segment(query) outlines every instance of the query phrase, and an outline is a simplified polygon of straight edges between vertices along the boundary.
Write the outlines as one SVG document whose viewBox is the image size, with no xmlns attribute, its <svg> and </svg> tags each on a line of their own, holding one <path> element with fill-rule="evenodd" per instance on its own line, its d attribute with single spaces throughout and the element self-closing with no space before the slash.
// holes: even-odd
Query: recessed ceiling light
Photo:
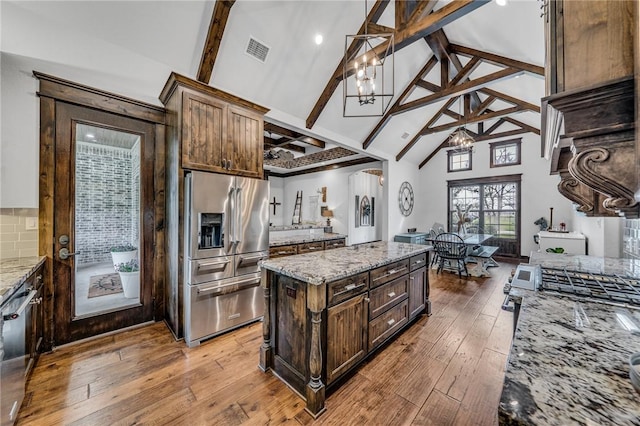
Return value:
<svg viewBox="0 0 640 426">
<path fill-rule="evenodd" d="M 507 2 L 507 0 L 496 0 L 496 4 L 500 6 L 505 6 Z"/>
<path fill-rule="evenodd" d="M 315 42 L 317 45 L 321 45 L 323 41 L 323 36 L 320 34 L 316 34 L 315 37 Z"/>
</svg>

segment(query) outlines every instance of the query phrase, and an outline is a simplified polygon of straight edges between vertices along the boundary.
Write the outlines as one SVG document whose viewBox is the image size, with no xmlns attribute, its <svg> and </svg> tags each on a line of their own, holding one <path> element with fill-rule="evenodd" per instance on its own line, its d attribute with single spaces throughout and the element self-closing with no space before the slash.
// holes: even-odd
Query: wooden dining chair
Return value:
<svg viewBox="0 0 640 426">
<path fill-rule="evenodd" d="M 452 233 L 443 233 L 436 236 L 433 243 L 435 253 L 439 257 L 437 272 L 438 274 L 444 267 L 444 263 L 447 262 L 451 267 L 454 262 L 458 272 L 459 277 L 462 277 L 462 271 L 464 271 L 465 275 L 469 276 L 465 261 L 467 254 L 467 246 L 459 235 Z"/>
</svg>

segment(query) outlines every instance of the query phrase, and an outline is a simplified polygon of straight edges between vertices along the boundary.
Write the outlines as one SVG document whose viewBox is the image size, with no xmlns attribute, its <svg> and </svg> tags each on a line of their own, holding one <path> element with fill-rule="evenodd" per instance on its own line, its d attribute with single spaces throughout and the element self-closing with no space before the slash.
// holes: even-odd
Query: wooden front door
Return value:
<svg viewBox="0 0 640 426">
<path fill-rule="evenodd" d="M 52 243 L 54 344 L 58 345 L 153 320 L 154 316 L 154 179 L 155 135 L 154 125 L 146 121 L 63 102 L 56 102 L 54 147 L 53 184 L 53 239 Z M 111 251 L 117 247 L 120 258 L 114 260 Z M 131 246 L 136 250 L 126 250 L 124 246 Z"/>
</svg>

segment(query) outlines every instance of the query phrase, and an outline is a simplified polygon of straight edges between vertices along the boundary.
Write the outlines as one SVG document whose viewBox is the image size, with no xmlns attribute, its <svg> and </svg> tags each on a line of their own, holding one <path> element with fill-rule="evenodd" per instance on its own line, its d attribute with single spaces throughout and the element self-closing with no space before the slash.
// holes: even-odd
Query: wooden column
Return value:
<svg viewBox="0 0 640 426">
<path fill-rule="evenodd" d="M 326 307 L 326 284 L 320 285 L 309 285 L 307 291 L 307 305 L 308 313 L 311 323 L 311 340 L 309 358 L 308 356 L 310 377 L 305 390 L 306 392 L 306 409 L 315 419 L 325 411 L 325 385 L 321 379 L 321 375 L 323 368 L 322 347 L 321 343 L 322 327 L 322 313 Z"/>
<path fill-rule="evenodd" d="M 263 330 L 263 342 L 260 349 L 260 353 L 259 368 L 265 372 L 272 368 L 273 364 L 273 358 L 271 336 L 271 309 L 270 296 L 272 273 L 262 268 L 261 277 L 261 284 L 264 290 L 264 307 Z"/>
</svg>

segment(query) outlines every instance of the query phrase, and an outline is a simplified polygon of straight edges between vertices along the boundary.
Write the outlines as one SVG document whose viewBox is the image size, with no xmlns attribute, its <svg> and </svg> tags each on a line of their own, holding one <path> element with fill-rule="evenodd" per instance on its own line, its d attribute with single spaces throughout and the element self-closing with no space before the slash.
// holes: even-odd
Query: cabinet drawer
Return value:
<svg viewBox="0 0 640 426">
<path fill-rule="evenodd" d="M 295 255 L 298 253 L 297 249 L 297 245 L 287 245 L 283 246 L 271 247 L 269 250 L 269 257 L 272 258 L 291 255 Z"/>
<path fill-rule="evenodd" d="M 404 326 L 408 321 L 408 301 L 405 300 L 384 313 L 375 319 L 369 322 L 369 351 L 371 351 Z"/>
<path fill-rule="evenodd" d="M 324 242 L 322 241 L 316 241 L 318 242 L 314 242 L 299 244 L 298 247 L 298 254 L 308 253 L 309 252 L 320 251 L 324 250 Z"/>
<path fill-rule="evenodd" d="M 350 298 L 367 290 L 368 290 L 368 273 L 365 272 L 360 274 L 336 281 L 332 282 L 327 285 L 327 300 L 329 306 L 334 305 Z"/>
<path fill-rule="evenodd" d="M 332 249 L 336 248 L 345 247 L 345 239 L 337 239 L 335 240 L 331 240 L 325 241 L 325 249 Z"/>
<path fill-rule="evenodd" d="M 400 300 L 408 297 L 408 288 L 409 276 L 406 275 L 395 280 L 371 290 L 370 295 L 369 314 L 371 319 L 379 315 Z"/>
<path fill-rule="evenodd" d="M 396 262 L 374 269 L 370 271 L 370 280 L 371 288 L 376 287 L 392 280 L 400 276 L 409 272 L 409 258 L 401 261 Z"/>
<path fill-rule="evenodd" d="M 426 265 L 427 263 L 427 256 L 428 252 L 417 255 L 410 258 L 410 271 L 413 271 L 417 269 Z"/>
</svg>

